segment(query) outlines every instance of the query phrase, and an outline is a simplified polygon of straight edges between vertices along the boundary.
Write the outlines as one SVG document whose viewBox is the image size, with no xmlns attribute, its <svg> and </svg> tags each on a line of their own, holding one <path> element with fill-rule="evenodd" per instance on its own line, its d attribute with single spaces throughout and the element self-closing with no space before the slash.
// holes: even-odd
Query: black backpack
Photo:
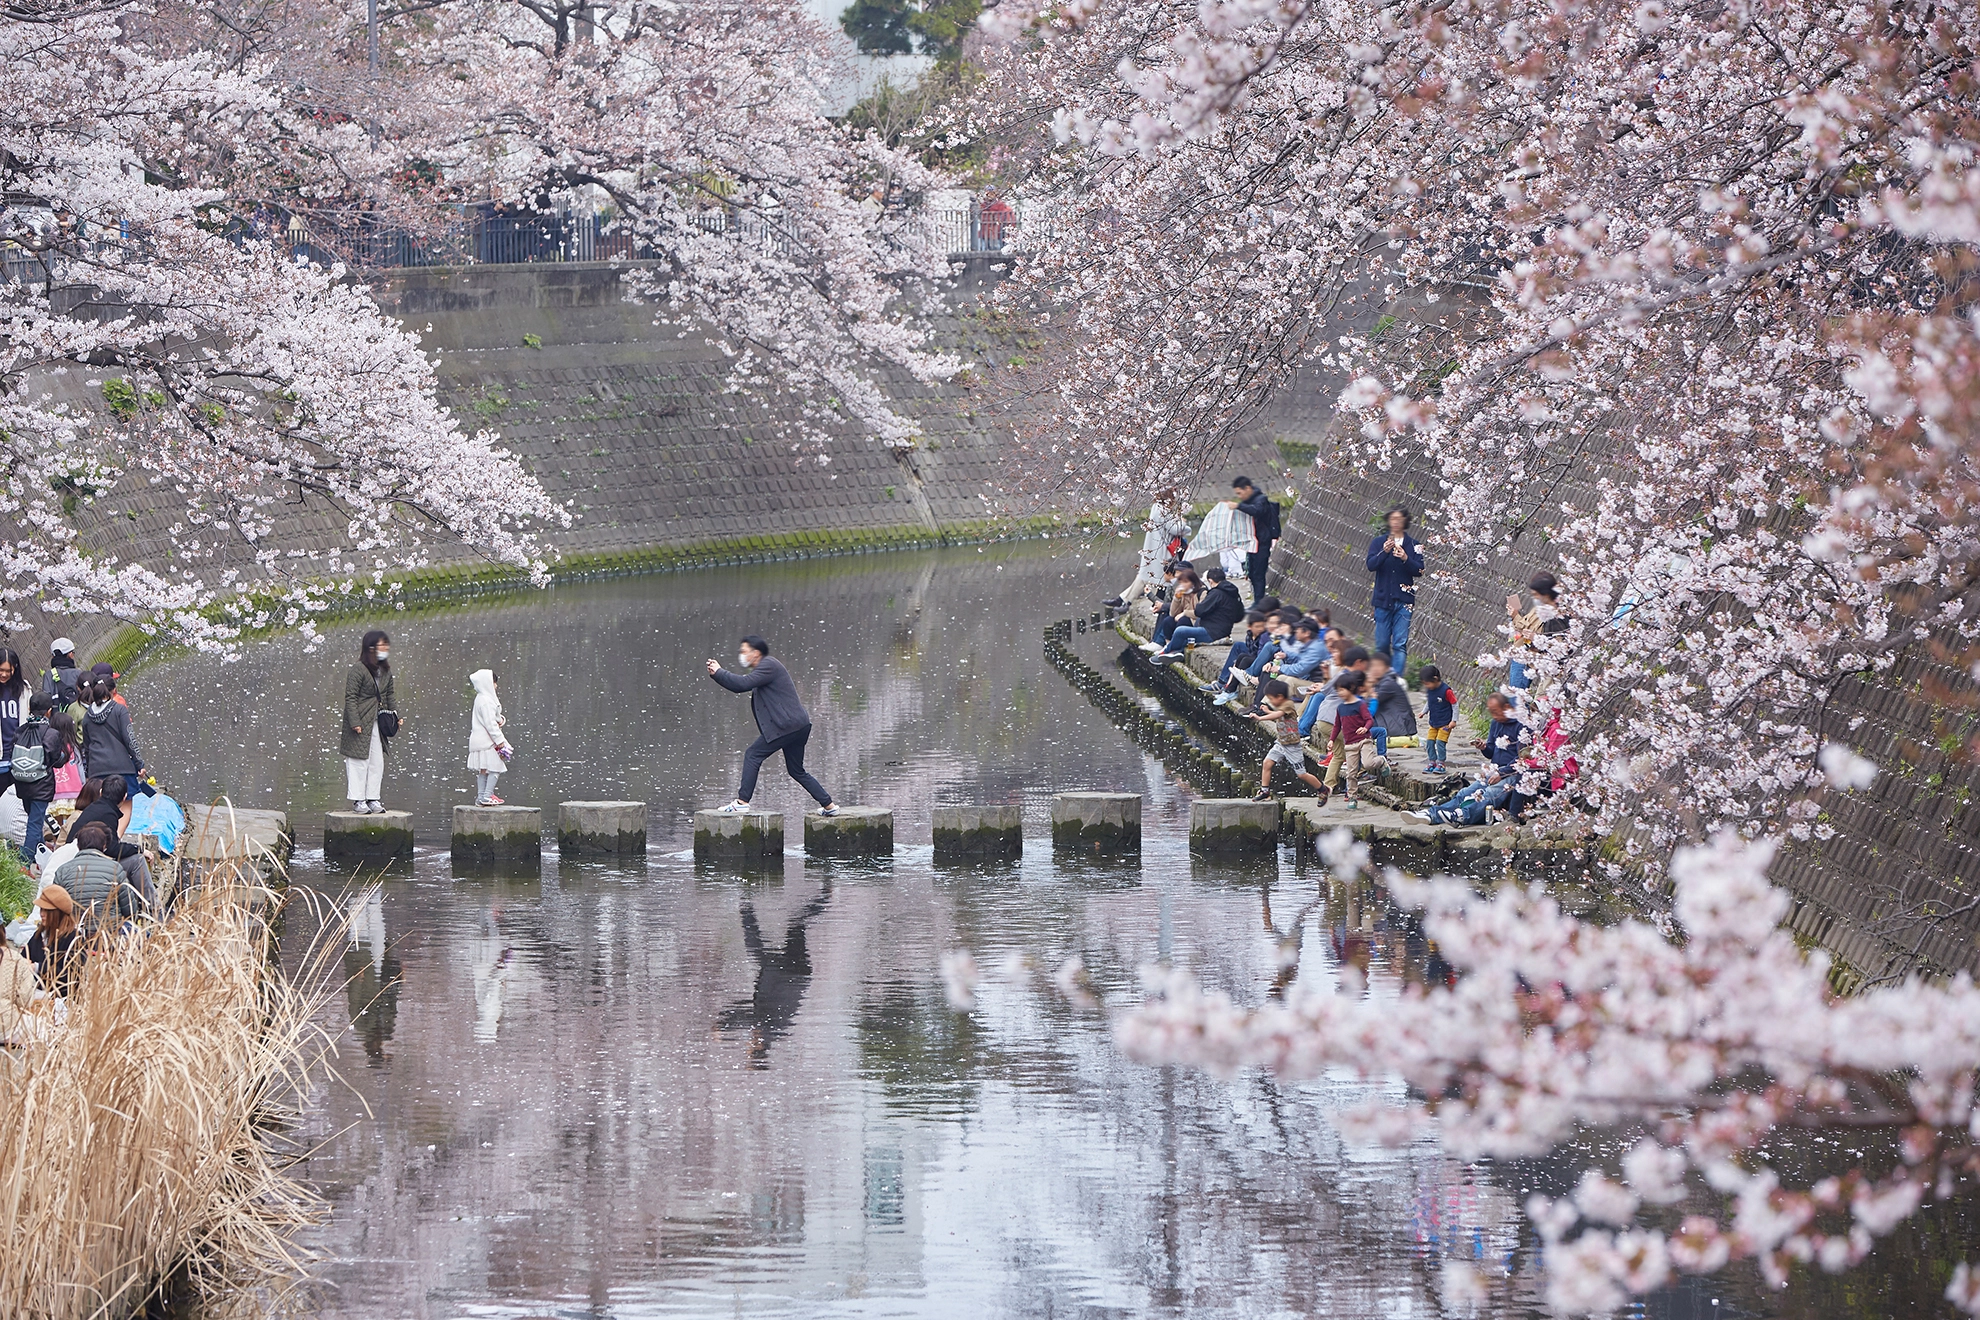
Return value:
<svg viewBox="0 0 1980 1320">
<path fill-rule="evenodd" d="M 48 765 L 42 735 L 49 727 L 48 720 L 32 719 L 19 726 L 12 764 L 12 777 L 17 784 L 26 785 L 37 784 L 48 778 L 54 767 Z"/>
<path fill-rule="evenodd" d="M 73 669 L 68 670 L 52 667 L 47 672 L 47 683 L 46 690 L 57 699 L 59 705 L 65 707 L 75 704 L 78 698 L 78 686 L 73 676 L 80 672 Z M 68 679 L 62 677 L 65 672 L 73 677 Z"/>
</svg>

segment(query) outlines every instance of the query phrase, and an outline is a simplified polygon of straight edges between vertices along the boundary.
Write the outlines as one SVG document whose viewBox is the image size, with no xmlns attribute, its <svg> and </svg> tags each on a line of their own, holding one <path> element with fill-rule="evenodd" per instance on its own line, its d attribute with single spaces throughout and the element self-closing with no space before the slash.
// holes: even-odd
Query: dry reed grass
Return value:
<svg viewBox="0 0 1980 1320">
<path fill-rule="evenodd" d="M 55 1320 L 107 1320 L 132 1314 L 171 1285 L 212 1295 L 299 1277 L 292 1236 L 320 1211 L 314 1192 L 288 1176 L 277 1120 L 331 1044 L 311 1017 L 322 1005 L 325 976 L 286 977 L 273 967 L 266 891 L 238 872 L 213 874 L 183 895 L 168 920 L 91 957 L 70 1002 L 66 1023 L 49 1041 L 14 1051 L 0 1068 L 0 1316 Z"/>
</svg>

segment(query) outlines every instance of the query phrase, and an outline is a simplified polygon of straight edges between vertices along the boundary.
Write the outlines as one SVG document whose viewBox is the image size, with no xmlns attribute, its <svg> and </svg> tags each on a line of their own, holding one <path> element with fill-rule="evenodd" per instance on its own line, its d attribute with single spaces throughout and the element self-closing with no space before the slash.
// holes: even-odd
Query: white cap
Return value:
<svg viewBox="0 0 1980 1320">
<path fill-rule="evenodd" d="M 67 637 L 61 637 L 54 640 L 51 646 L 51 651 L 59 653 L 72 653 L 75 649 L 75 644 L 73 640 Z"/>
</svg>

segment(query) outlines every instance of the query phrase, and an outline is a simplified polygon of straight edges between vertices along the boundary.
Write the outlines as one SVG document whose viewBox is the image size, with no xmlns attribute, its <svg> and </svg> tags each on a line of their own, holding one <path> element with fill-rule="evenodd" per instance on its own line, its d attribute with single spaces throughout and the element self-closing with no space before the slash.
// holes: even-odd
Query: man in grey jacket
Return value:
<svg viewBox="0 0 1980 1320">
<path fill-rule="evenodd" d="M 747 811 L 763 762 L 776 752 L 783 752 L 787 771 L 820 805 L 822 814 L 835 817 L 839 810 L 818 780 L 804 769 L 803 754 L 813 727 L 786 668 L 769 654 L 769 642 L 754 634 L 740 640 L 738 660 L 745 672 L 739 675 L 725 670 L 713 657 L 706 661 L 708 674 L 720 685 L 733 692 L 748 692 L 760 736 L 746 750 L 737 799 L 718 810 L 732 814 Z"/>
</svg>

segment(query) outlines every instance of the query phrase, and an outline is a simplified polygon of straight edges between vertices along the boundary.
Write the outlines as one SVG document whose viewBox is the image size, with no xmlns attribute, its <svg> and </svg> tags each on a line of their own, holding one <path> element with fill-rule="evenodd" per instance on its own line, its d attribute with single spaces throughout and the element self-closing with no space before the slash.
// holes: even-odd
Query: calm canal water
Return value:
<svg viewBox="0 0 1980 1320">
<path fill-rule="evenodd" d="M 1535 1258 L 1517 1206 L 1529 1189 L 1557 1190 L 1579 1165 L 1465 1166 L 1428 1143 L 1390 1153 L 1344 1146 L 1330 1115 L 1393 1089 L 1343 1078 L 1297 1085 L 1136 1066 L 1118 1057 L 1102 1016 L 1074 1010 L 1048 988 L 1050 970 L 1077 952 L 1114 1005 L 1134 1002 L 1139 965 L 1169 956 L 1244 999 L 1269 992 L 1290 918 L 1326 881 L 1294 851 L 1238 871 L 1193 864 L 1186 850 L 1188 793 L 1044 663 L 1040 630 L 1112 593 L 1126 570 L 1056 544 L 871 557 L 648 577 L 387 620 L 406 730 L 387 773 L 385 800 L 416 815 L 418 860 L 355 909 L 334 1025 L 341 1053 L 304 1120 L 314 1152 L 302 1168 L 331 1206 L 305 1244 L 322 1259 L 300 1309 L 320 1317 L 966 1316 L 1437 1316 L 1436 1274 L 1447 1252 L 1510 1272 L 1497 1314 L 1527 1313 Z M 335 744 L 342 675 L 365 624 L 353 623 L 312 653 L 300 638 L 275 638 L 230 666 L 192 655 L 148 666 L 128 684 L 142 739 L 171 791 L 287 808 L 300 827 L 297 882 L 336 895 L 351 879 L 323 866 L 319 813 L 343 805 Z M 745 631 L 762 631 L 790 666 L 817 725 L 808 762 L 841 801 L 893 807 L 898 849 L 891 862 L 824 864 L 789 853 L 779 874 L 749 876 L 692 862 L 690 811 L 726 801 L 752 728 L 746 705 L 701 672 Z M 466 753 L 470 671 L 495 668 L 518 757 L 501 790 L 515 804 L 626 797 L 649 802 L 650 856 L 634 865 L 543 863 L 540 879 L 454 875 L 445 848 L 450 807 L 472 796 Z M 1342 957 L 1371 966 L 1371 994 L 1394 995 L 1424 970 L 1423 942 L 1379 903 L 1338 893 L 1305 927 L 1298 977 L 1327 984 Z M 1925 1280 L 1897 1271 L 1853 1295 L 1763 1299 L 1748 1279 L 1689 1286 L 1648 1304 L 1660 1316 L 1941 1313 Z M 1145 794 L 1145 851 L 1135 864 L 1055 865 L 1049 852 L 1049 796 L 1081 787 Z M 928 842 L 933 805 L 1022 801 L 1029 843 L 1022 863 L 971 871 L 935 867 Z M 987 972 L 975 1012 L 951 1011 L 934 970 L 942 951 L 971 948 Z M 797 814 L 808 802 L 774 762 L 757 803 Z M 1119 642 L 1106 635 L 1075 640 L 1106 671 Z M 292 956 L 311 936 L 306 915 L 288 929 Z"/>
</svg>

